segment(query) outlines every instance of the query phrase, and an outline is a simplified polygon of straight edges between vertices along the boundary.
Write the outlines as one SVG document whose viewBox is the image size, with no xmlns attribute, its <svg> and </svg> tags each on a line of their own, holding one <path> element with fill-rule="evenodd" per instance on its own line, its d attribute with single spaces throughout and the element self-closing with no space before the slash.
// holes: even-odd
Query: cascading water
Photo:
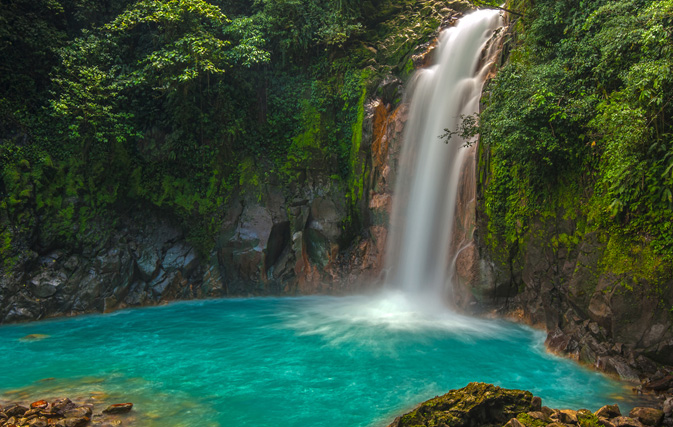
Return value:
<svg viewBox="0 0 673 427">
<path fill-rule="evenodd" d="M 417 71 L 412 84 L 412 97 L 410 105 L 410 115 L 405 128 L 404 145 L 400 160 L 400 169 L 395 190 L 396 194 L 391 224 L 391 235 L 388 245 L 386 262 L 389 286 L 402 291 L 409 297 L 436 303 L 446 299 L 451 267 L 450 260 L 456 255 L 449 252 L 461 169 L 467 150 L 462 139 L 454 136 L 447 145 L 440 140 L 445 128 L 456 130 L 461 122 L 461 117 L 477 113 L 485 74 L 491 67 L 482 60 L 484 51 L 502 19 L 499 11 L 484 10 L 471 13 L 460 20 L 457 25 L 442 32 L 435 53 L 435 63 L 431 67 Z"/>
</svg>

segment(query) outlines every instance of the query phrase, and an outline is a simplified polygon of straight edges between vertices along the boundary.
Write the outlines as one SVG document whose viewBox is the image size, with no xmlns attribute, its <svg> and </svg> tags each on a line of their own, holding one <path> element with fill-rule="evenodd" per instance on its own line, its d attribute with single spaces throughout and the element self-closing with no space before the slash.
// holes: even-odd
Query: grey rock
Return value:
<svg viewBox="0 0 673 427">
<path fill-rule="evenodd" d="M 65 273 L 51 270 L 47 270 L 41 272 L 30 280 L 31 289 L 31 293 L 37 297 L 42 298 L 47 298 L 53 296 L 58 290 L 67 280 Z"/>
<path fill-rule="evenodd" d="M 136 260 L 136 264 L 141 277 L 143 280 L 148 281 L 152 279 L 155 275 L 159 267 L 159 263 L 160 259 L 156 248 L 150 246 L 142 249 L 140 257 Z"/>
</svg>

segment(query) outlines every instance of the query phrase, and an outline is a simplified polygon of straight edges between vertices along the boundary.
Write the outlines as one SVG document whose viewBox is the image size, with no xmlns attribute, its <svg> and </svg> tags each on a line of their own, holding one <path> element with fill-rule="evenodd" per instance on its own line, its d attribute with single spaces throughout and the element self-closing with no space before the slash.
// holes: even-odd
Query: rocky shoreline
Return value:
<svg viewBox="0 0 673 427">
<path fill-rule="evenodd" d="M 45 427 L 49 426 L 60 427 L 75 427 L 94 426 L 105 427 L 120 426 L 124 424 L 124 414 L 128 414 L 133 408 L 133 403 L 122 403 L 109 405 L 100 412 L 96 412 L 93 404 L 78 404 L 67 398 L 58 398 L 51 401 L 43 400 L 36 401 L 27 406 L 20 403 L 15 403 L 4 406 L 0 405 L 0 427 Z"/>
<path fill-rule="evenodd" d="M 491 384 L 479 383 L 471 383 L 462 389 L 452 390 L 443 396 L 439 396 L 422 403 L 413 410 L 395 419 L 388 427 L 416 427 L 425 426 L 458 427 L 614 427 L 673 427 L 673 395 L 659 400 L 658 408 L 650 407 L 635 407 L 625 417 L 617 404 L 606 405 L 594 412 L 584 409 L 573 410 L 569 409 L 553 409 L 542 405 L 542 400 L 528 391 L 504 389 Z"/>
<path fill-rule="evenodd" d="M 420 404 L 410 412 L 396 418 L 388 427 L 576 427 L 673 427 L 673 394 L 667 393 L 656 396 L 645 406 L 634 407 L 628 414 L 623 413 L 617 404 L 608 404 L 593 412 L 586 409 L 554 409 L 543 405 L 542 399 L 527 391 L 502 388 L 491 384 L 473 382 L 463 388 L 450 391 L 444 395 L 435 397 Z M 133 403 L 121 403 L 108 405 L 102 410 L 91 404 L 78 404 L 67 398 L 58 398 L 50 401 L 40 400 L 28 405 L 22 402 L 0 405 L 0 427 L 78 427 L 95 426 L 104 427 L 138 425 L 136 418 L 132 416 Z"/>
</svg>

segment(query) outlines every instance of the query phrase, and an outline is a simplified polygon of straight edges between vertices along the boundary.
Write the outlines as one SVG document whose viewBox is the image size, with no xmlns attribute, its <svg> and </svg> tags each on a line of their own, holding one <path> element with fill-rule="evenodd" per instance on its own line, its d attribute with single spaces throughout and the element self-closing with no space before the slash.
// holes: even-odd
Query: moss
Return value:
<svg viewBox="0 0 673 427">
<path fill-rule="evenodd" d="M 664 264 L 662 260 L 647 243 L 645 238 L 638 239 L 612 234 L 608 239 L 603 256 L 600 262 L 603 271 L 612 273 L 616 275 L 627 275 L 631 277 L 637 282 L 643 280 L 654 283 L 659 282 L 664 272 Z M 631 285 L 626 285 L 627 289 Z"/>
<path fill-rule="evenodd" d="M 362 131 L 364 120 L 364 105 L 366 98 L 366 88 L 363 87 L 359 98 L 357 112 L 357 117 L 355 122 L 352 126 L 352 135 L 349 162 L 349 167 L 350 173 L 348 195 L 349 201 L 351 205 L 355 205 L 358 201 L 362 199 L 364 190 L 364 184 L 367 174 L 364 162 L 359 156 L 362 139 Z"/>
<path fill-rule="evenodd" d="M 534 418 L 527 413 L 522 413 L 516 416 L 516 418 L 523 424 L 527 427 L 542 427 L 546 425 L 546 424 L 548 424 L 541 420 Z"/>
</svg>

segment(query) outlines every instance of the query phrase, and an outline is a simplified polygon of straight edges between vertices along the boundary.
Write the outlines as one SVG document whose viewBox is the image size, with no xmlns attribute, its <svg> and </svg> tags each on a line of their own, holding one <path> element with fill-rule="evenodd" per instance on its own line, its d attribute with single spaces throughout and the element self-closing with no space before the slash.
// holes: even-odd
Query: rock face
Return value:
<svg viewBox="0 0 673 427">
<path fill-rule="evenodd" d="M 482 195 L 487 184 L 485 179 L 477 188 L 477 225 L 475 236 L 477 251 L 468 280 L 459 281 L 457 303 L 466 310 L 476 312 L 491 312 L 546 329 L 548 334 L 546 343 L 549 349 L 630 381 L 653 375 L 658 371 L 657 364 L 673 365 L 673 317 L 669 314 L 673 303 L 673 282 L 669 273 L 670 266 L 658 265 L 646 243 L 623 242 L 614 236 L 590 229 L 580 206 L 550 206 L 548 215 L 542 215 L 522 229 L 520 238 L 508 246 L 486 239 L 489 227 Z M 488 169 L 488 151 L 481 147 L 480 162 L 476 176 L 485 176 Z M 652 384 L 651 389 L 667 390 L 672 384 Z"/>
<path fill-rule="evenodd" d="M 237 188 L 228 204 L 221 209 L 225 212 L 215 236 L 209 236 L 215 243 L 211 252 L 204 254 L 191 244 L 183 230 L 157 210 L 150 209 L 124 215 L 113 224 L 102 218 L 96 219 L 76 247 L 60 245 L 58 239 L 35 239 L 17 243 L 17 261 L 10 270 L 0 271 L 0 323 L 25 321 L 57 316 L 91 312 L 106 312 L 126 307 L 150 305 L 181 299 L 232 296 L 287 295 L 346 292 L 367 283 L 374 286 L 381 277 L 396 165 L 406 114 L 406 104 L 401 104 L 401 81 L 391 78 L 381 82 L 380 96 L 365 103 L 362 138 L 355 164 L 360 179 L 361 193 L 350 195 L 328 175 L 329 165 L 311 165 L 315 168 L 304 171 L 297 182 L 281 191 L 280 185 L 261 188 Z"/>
<path fill-rule="evenodd" d="M 389 427 L 436 426 L 458 427 L 487 426 L 502 426 L 509 420 L 524 412 L 539 411 L 539 400 L 534 399 L 532 393 L 525 391 L 504 389 L 490 384 L 478 383 L 470 383 L 464 388 L 457 390 L 453 390 L 448 393 L 425 402 L 411 412 L 397 418 Z"/>
</svg>

